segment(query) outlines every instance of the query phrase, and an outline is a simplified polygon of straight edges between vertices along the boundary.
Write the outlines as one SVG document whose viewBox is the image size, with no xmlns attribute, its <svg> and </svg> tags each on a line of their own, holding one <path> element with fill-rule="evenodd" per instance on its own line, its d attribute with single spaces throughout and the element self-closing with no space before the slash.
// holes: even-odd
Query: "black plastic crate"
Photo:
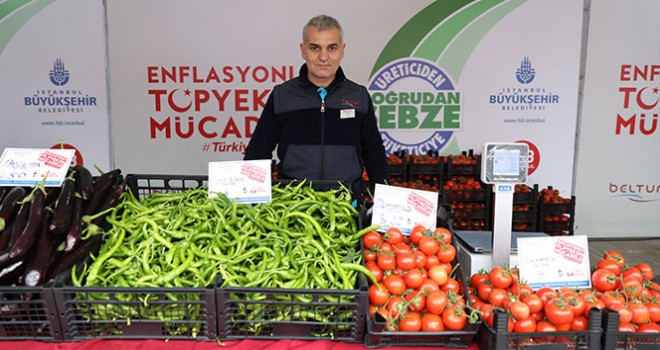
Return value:
<svg viewBox="0 0 660 350">
<path fill-rule="evenodd" d="M 604 309 L 602 322 L 603 334 L 602 341 L 603 345 L 602 350 L 655 350 L 660 349 L 660 333 L 650 333 L 622 332 L 618 331 L 619 323 L 619 316 L 618 312 L 608 309 Z"/>
<path fill-rule="evenodd" d="M 58 312 L 51 289 L 40 286 L 33 287 L 19 286 L 0 286 L 0 340 L 28 340 L 51 341 L 59 341 L 63 340 Z"/>
<path fill-rule="evenodd" d="M 204 175 L 174 175 L 152 174 L 127 174 L 125 178 L 126 188 L 132 192 L 138 198 L 143 198 L 151 194 L 158 193 L 166 193 L 181 192 L 187 189 L 193 188 L 204 187 L 208 187 L 208 176 Z"/>
<path fill-rule="evenodd" d="M 208 187 L 208 175 L 181 175 L 159 174 L 128 174 L 125 178 L 126 188 L 132 192 L 138 198 L 143 198 L 151 194 L 158 193 L 168 193 L 181 192 L 188 189 L 204 187 Z M 339 181 L 320 180 L 304 181 L 310 186 L 317 191 L 327 191 L 339 189 L 343 186 L 349 188 L 347 184 Z M 296 185 L 301 180 L 273 180 L 272 185 L 279 185 L 283 187 L 289 185 Z"/>
<path fill-rule="evenodd" d="M 474 202 L 475 201 L 490 202 L 490 196 L 492 191 L 487 185 L 485 188 L 479 189 L 457 189 L 453 190 L 447 189 L 442 189 L 442 199 L 444 203 L 448 203 L 458 201 L 466 202 L 470 201 Z"/>
<path fill-rule="evenodd" d="M 417 347 L 422 346 L 427 346 L 453 348 L 468 348 L 474 344 L 474 339 L 481 325 L 481 320 L 472 324 L 468 322 L 465 329 L 456 331 L 450 330 L 438 332 L 425 332 L 421 331 L 415 332 L 393 331 L 386 330 L 386 320 L 379 314 L 375 312 L 374 317 L 367 318 L 367 332 L 365 336 L 365 347 L 372 348 L 411 346 Z M 467 284 L 457 260 L 453 260 L 452 265 L 457 267 L 454 272 L 455 277 L 462 287 L 464 300 L 470 305 L 470 297 Z M 453 239 L 451 244 L 455 244 Z"/>
<path fill-rule="evenodd" d="M 337 289 L 283 289 L 247 287 L 229 287 L 217 289 L 218 323 L 218 338 L 222 340 L 261 339 L 331 340 L 355 343 L 363 341 L 365 333 L 365 316 L 368 311 L 368 286 L 365 275 L 358 274 L 356 289 L 341 290 Z"/>
<path fill-rule="evenodd" d="M 481 165 L 481 160 L 480 155 L 471 154 L 473 153 L 470 150 L 469 154 L 463 153 L 464 157 L 466 154 L 470 161 L 466 163 L 458 162 L 455 157 L 448 156 L 446 159 L 446 171 L 447 179 L 451 179 L 453 177 L 470 177 L 476 179 L 480 179 Z"/>
<path fill-rule="evenodd" d="M 515 333 L 507 331 L 508 319 L 507 313 L 503 311 L 495 311 L 493 318 L 493 328 L 482 322 L 476 337 L 476 342 L 480 349 L 499 350 L 582 350 L 600 350 L 602 345 L 601 338 L 603 334 L 601 324 L 603 315 L 601 311 L 594 308 L 589 313 L 589 328 L 584 331 L 528 332 L 530 333 Z"/>
<path fill-rule="evenodd" d="M 216 339 L 217 329 L 215 295 L 215 285 L 204 288 L 149 288 L 127 287 L 75 287 L 56 282 L 53 286 L 55 301 L 58 307 L 64 341 L 76 341 L 94 339 L 172 339 L 211 341 Z"/>
</svg>

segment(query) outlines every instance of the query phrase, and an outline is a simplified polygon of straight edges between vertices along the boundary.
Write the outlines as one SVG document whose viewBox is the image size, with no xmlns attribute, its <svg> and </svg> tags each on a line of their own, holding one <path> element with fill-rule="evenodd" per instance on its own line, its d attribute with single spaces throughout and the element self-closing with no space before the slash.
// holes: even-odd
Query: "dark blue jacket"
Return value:
<svg viewBox="0 0 660 350">
<path fill-rule="evenodd" d="M 350 183 L 354 195 L 362 195 L 362 174 L 365 167 L 371 183 L 384 183 L 389 180 L 389 170 L 382 139 L 379 132 L 371 98 L 365 87 L 347 79 L 340 66 L 333 81 L 327 88 L 328 93 L 323 102 L 314 85 L 307 78 L 307 68 L 305 64 L 300 68 L 299 76 L 274 87 L 270 95 L 245 152 L 244 160 L 261 159 L 271 159 L 273 150 L 277 147 L 278 167 L 278 179 L 336 180 Z"/>
</svg>

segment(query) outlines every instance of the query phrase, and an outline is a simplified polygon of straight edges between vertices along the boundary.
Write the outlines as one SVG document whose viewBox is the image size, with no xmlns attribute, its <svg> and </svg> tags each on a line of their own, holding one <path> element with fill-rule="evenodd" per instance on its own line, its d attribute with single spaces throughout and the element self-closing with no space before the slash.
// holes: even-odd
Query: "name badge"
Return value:
<svg viewBox="0 0 660 350">
<path fill-rule="evenodd" d="M 344 109 L 340 111 L 340 119 L 346 119 L 355 118 L 355 109 Z"/>
</svg>

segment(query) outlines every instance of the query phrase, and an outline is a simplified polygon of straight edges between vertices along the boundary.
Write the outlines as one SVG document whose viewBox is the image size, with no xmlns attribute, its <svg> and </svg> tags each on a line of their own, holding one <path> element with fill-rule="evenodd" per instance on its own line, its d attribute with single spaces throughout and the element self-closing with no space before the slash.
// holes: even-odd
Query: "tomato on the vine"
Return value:
<svg viewBox="0 0 660 350">
<path fill-rule="evenodd" d="M 374 284 L 369 287 L 368 294 L 370 304 L 377 306 L 381 306 L 386 304 L 390 297 L 390 294 L 385 287 L 381 285 Z"/>
<path fill-rule="evenodd" d="M 426 298 L 425 294 L 418 291 L 413 292 L 408 294 L 404 294 L 404 298 L 409 304 L 409 310 L 417 312 L 421 312 L 426 306 Z"/>
<path fill-rule="evenodd" d="M 419 288 L 423 283 L 425 278 L 421 270 L 417 268 L 415 268 L 407 271 L 404 276 L 404 280 L 408 288 L 415 289 Z"/>
<path fill-rule="evenodd" d="M 535 332 L 537 327 L 537 321 L 532 317 L 528 317 L 517 320 L 514 324 L 514 332 L 521 333 Z"/>
<path fill-rule="evenodd" d="M 378 256 L 377 263 L 379 268 L 384 271 L 393 270 L 396 268 L 396 259 L 393 255 L 389 254 L 381 254 Z"/>
<path fill-rule="evenodd" d="M 448 303 L 449 299 L 446 294 L 446 293 L 440 290 L 429 292 L 426 298 L 426 307 L 429 312 L 434 314 L 439 315 L 443 313 Z"/>
<path fill-rule="evenodd" d="M 381 244 L 382 240 L 382 235 L 376 231 L 370 231 L 363 235 L 363 244 L 366 249 L 371 249 Z"/>
<path fill-rule="evenodd" d="M 467 323 L 467 316 L 463 307 L 459 306 L 451 306 L 446 308 L 442 315 L 442 320 L 446 329 L 451 330 L 462 330 L 466 327 Z"/>
<path fill-rule="evenodd" d="M 604 269 L 611 270 L 614 274 L 618 276 L 620 274 L 621 270 L 621 266 L 616 261 L 608 259 L 602 259 L 598 261 L 596 265 L 596 269 Z"/>
<path fill-rule="evenodd" d="M 474 288 L 478 288 L 485 280 L 488 280 L 489 276 L 488 272 L 482 269 L 483 270 L 480 270 L 476 273 L 472 275 L 470 279 L 470 283 Z"/>
<path fill-rule="evenodd" d="M 393 245 L 393 246 L 399 243 L 402 243 L 404 237 L 402 232 L 399 228 L 395 227 L 391 227 L 386 230 L 386 231 L 383 237 L 383 240 Z"/>
<path fill-rule="evenodd" d="M 442 227 L 437 227 L 437 228 L 433 230 L 433 236 L 440 242 L 445 245 L 449 245 L 451 243 L 452 239 L 452 234 L 450 230 L 446 228 Z"/>
<path fill-rule="evenodd" d="M 418 244 L 420 240 L 424 235 L 425 237 L 425 232 L 426 228 L 422 225 L 414 225 L 409 234 L 410 239 L 412 243 L 417 244 Z"/>
<path fill-rule="evenodd" d="M 404 252 L 398 254 L 396 259 L 397 267 L 402 270 L 407 271 L 412 269 L 416 267 L 415 259 L 414 255 L 410 252 Z"/>
<path fill-rule="evenodd" d="M 606 259 L 615 261 L 622 268 L 624 267 L 625 263 L 625 259 L 623 255 L 620 252 L 616 251 L 607 251 L 603 254 L 602 259 Z"/>
<path fill-rule="evenodd" d="M 544 308 L 544 312 L 546 317 L 551 323 L 557 327 L 561 325 L 565 325 L 569 324 L 573 320 L 574 316 L 573 312 L 566 301 L 562 298 L 558 297 L 550 300 L 545 304 Z"/>
<path fill-rule="evenodd" d="M 441 263 L 450 263 L 453 261 L 457 254 L 455 246 L 454 246 L 450 244 L 446 245 L 444 244 L 439 247 L 439 248 L 436 254 L 436 255 Z"/>
<path fill-rule="evenodd" d="M 434 237 L 427 236 L 423 236 L 420 240 L 418 244 L 418 248 L 425 254 L 429 256 L 435 255 L 439 249 L 439 245 L 437 241 Z"/>
<path fill-rule="evenodd" d="M 422 325 L 421 330 L 425 332 L 440 332 L 445 330 L 444 326 L 441 316 L 431 313 L 425 313 L 421 319 Z"/>
<path fill-rule="evenodd" d="M 435 282 L 440 286 L 443 286 L 447 281 L 449 277 L 448 274 L 444 268 L 440 265 L 436 265 L 431 267 L 428 271 L 427 269 L 429 278 Z"/>
<path fill-rule="evenodd" d="M 592 284 L 595 289 L 599 292 L 603 293 L 604 292 L 612 291 L 616 288 L 617 284 L 617 280 L 615 275 L 612 271 L 605 269 L 596 269 L 592 274 Z"/>
<path fill-rule="evenodd" d="M 421 330 L 422 326 L 422 320 L 420 314 L 417 312 L 410 312 L 399 321 L 399 331 L 415 332 Z"/>
<path fill-rule="evenodd" d="M 501 267 L 495 267 L 490 270 L 489 279 L 494 288 L 499 288 L 506 289 L 512 284 L 513 279 L 510 273 Z"/>
<path fill-rule="evenodd" d="M 390 274 L 385 277 L 382 283 L 389 292 L 389 293 L 393 295 L 398 296 L 402 295 L 405 291 L 407 287 L 405 282 L 403 276 L 396 274 Z"/>
</svg>

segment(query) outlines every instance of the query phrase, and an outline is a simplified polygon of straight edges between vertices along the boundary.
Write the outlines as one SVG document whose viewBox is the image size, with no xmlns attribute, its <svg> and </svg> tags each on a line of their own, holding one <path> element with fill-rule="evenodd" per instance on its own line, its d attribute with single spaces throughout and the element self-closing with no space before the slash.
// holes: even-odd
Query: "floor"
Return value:
<svg viewBox="0 0 660 350">
<path fill-rule="evenodd" d="M 647 263 L 652 267 L 656 278 L 660 275 L 660 237 L 644 239 L 617 240 L 603 239 L 589 239 L 590 260 L 592 267 L 596 265 L 597 261 L 601 258 L 605 251 L 613 250 L 621 252 L 624 256 L 626 265 L 633 266 L 640 263 Z"/>
</svg>

